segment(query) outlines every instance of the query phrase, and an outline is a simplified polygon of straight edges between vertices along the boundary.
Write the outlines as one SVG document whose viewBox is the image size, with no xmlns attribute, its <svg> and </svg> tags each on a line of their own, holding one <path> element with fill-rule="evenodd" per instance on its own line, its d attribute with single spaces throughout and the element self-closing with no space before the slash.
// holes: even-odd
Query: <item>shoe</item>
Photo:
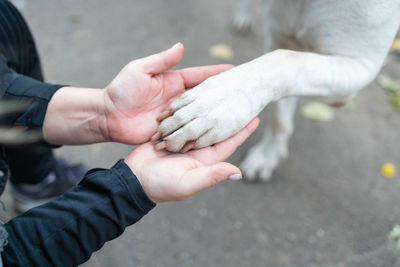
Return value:
<svg viewBox="0 0 400 267">
<path fill-rule="evenodd" d="M 19 213 L 23 213 L 30 209 L 43 204 L 53 199 L 62 194 L 80 182 L 88 170 L 81 164 L 70 164 L 61 158 L 57 158 L 54 170 L 48 174 L 44 180 L 38 184 L 15 184 L 11 183 L 11 194 L 14 201 L 14 208 Z"/>
</svg>

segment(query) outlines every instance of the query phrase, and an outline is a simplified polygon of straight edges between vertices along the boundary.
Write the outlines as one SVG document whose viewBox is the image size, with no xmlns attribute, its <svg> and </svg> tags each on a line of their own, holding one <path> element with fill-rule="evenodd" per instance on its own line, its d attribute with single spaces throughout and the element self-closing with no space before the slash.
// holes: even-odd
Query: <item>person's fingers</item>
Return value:
<svg viewBox="0 0 400 267">
<path fill-rule="evenodd" d="M 228 158 L 251 134 L 255 131 L 259 124 L 259 119 L 260 118 L 256 117 L 244 128 L 240 131 L 234 135 L 223 141 L 211 147 L 207 147 L 202 149 L 192 151 L 187 153 L 190 156 L 200 161 L 205 164 L 212 164 L 216 162 L 222 161 Z"/>
<path fill-rule="evenodd" d="M 220 161 L 224 160 L 230 156 L 258 127 L 260 121 L 258 117 L 256 117 L 243 129 L 233 136 L 213 146 L 213 148 L 215 151 L 217 156 L 216 161 Z"/>
<path fill-rule="evenodd" d="M 186 198 L 190 197 L 200 191 L 213 186 L 229 179 L 234 180 L 239 180 L 241 177 L 241 172 L 239 168 L 229 163 L 224 162 L 220 162 L 213 165 L 200 167 L 192 170 L 185 174 L 181 183 L 182 188 L 182 192 L 187 192 L 188 194 Z"/>
<path fill-rule="evenodd" d="M 148 74 L 153 75 L 161 73 L 166 71 L 176 66 L 181 60 L 183 56 L 184 52 L 184 46 L 180 43 L 176 43 L 173 47 L 169 49 L 153 55 L 137 60 L 134 63 L 138 69 Z"/>
<path fill-rule="evenodd" d="M 196 67 L 187 68 L 175 71 L 180 74 L 183 79 L 185 88 L 188 89 L 194 87 L 210 77 L 216 75 L 220 73 L 228 70 L 234 67 L 233 65 L 225 64 L 218 64 L 220 65 L 215 65 Z"/>
</svg>

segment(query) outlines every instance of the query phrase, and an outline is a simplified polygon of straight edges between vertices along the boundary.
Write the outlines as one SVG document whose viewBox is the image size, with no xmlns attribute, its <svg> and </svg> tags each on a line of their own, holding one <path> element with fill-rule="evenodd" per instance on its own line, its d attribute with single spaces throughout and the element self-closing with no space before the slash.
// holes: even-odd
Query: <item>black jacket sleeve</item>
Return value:
<svg viewBox="0 0 400 267">
<path fill-rule="evenodd" d="M 12 82 L 12 81 L 16 79 L 18 75 L 17 74 L 14 70 L 8 67 L 7 61 L 3 54 L 0 53 L 0 96 L 2 97 L 5 93 L 6 90 Z"/>
<path fill-rule="evenodd" d="M 30 128 L 41 128 L 48 103 L 53 94 L 62 86 L 41 82 L 43 78 L 41 71 L 39 58 L 33 38 L 28 26 L 19 11 L 8 1 L 0 0 L 0 100 L 12 100 L 17 102 L 24 101 L 29 101 L 31 104 L 26 112 L 22 114 L 13 114 L 13 116 L 8 116 L 6 121 L 2 118 L 1 124 L 6 125 L 18 125 L 27 126 Z M 28 77 L 36 77 L 37 80 Z"/>
<path fill-rule="evenodd" d="M 91 254 L 102 247 L 106 241 L 113 239 L 121 235 L 126 227 L 136 222 L 151 210 L 155 205 L 146 195 L 137 179 L 126 164 L 121 160 L 109 170 L 103 169 L 90 170 L 80 184 L 57 199 L 39 207 L 33 209 L 22 215 L 17 217 L 5 224 L 9 237 L 9 243 L 2 254 L 5 266 L 75 266 L 88 260 Z"/>
<path fill-rule="evenodd" d="M 29 106 L 25 112 L 21 113 L 11 114 L 13 116 L 7 116 L 6 119 L 2 118 L 2 124 L 7 125 L 27 126 L 32 129 L 41 129 L 49 101 L 56 91 L 63 86 L 61 85 L 56 85 L 43 82 L 18 74 L 12 69 L 8 67 L 7 62 L 4 56 L 0 53 L 0 100 L 4 101 L 25 102 L 30 102 Z"/>
</svg>

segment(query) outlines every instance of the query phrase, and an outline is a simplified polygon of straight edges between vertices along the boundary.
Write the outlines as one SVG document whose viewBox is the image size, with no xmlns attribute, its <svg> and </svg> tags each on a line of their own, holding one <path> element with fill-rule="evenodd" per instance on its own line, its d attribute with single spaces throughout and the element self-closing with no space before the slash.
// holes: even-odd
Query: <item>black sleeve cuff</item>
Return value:
<svg viewBox="0 0 400 267">
<path fill-rule="evenodd" d="M 157 205 L 147 196 L 147 195 L 144 191 L 141 184 L 137 178 L 133 173 L 127 164 L 121 159 L 116 163 L 112 169 L 116 171 L 122 182 L 126 187 L 129 192 L 131 198 L 135 205 L 141 209 L 144 215 L 148 213 L 152 209 Z"/>
<path fill-rule="evenodd" d="M 22 101 L 33 102 L 23 114 L 18 114 L 18 116 L 12 119 L 12 125 L 19 126 L 27 126 L 31 129 L 41 129 L 47 109 L 48 103 L 53 95 L 59 88 L 64 87 L 64 85 L 52 84 L 41 82 L 26 76 L 19 75 L 11 84 L 7 89 L 4 95 L 3 99 L 7 101 L 15 101 L 19 102 Z"/>
<path fill-rule="evenodd" d="M 133 173 L 129 167 L 124 161 L 125 160 L 121 159 L 109 170 L 100 168 L 89 170 L 85 177 L 89 177 L 101 171 L 109 171 L 113 173 L 119 178 L 121 184 L 124 188 L 130 197 L 132 202 L 137 209 L 140 210 L 140 215 L 142 216 L 148 213 L 152 209 L 157 205 L 147 196 L 147 195 L 144 191 L 138 179 Z M 85 178 L 80 184 L 85 185 Z"/>
</svg>

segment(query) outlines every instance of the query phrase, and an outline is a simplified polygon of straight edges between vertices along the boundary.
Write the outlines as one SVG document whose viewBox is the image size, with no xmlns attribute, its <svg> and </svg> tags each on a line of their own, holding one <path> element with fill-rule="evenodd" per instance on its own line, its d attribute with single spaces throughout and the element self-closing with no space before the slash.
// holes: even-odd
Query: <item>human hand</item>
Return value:
<svg viewBox="0 0 400 267">
<path fill-rule="evenodd" d="M 237 167 L 229 163 L 221 162 L 230 156 L 247 138 L 250 134 L 254 132 L 259 123 L 259 119 L 255 118 L 243 129 L 235 135 L 224 141 L 213 146 L 189 152 L 185 154 L 176 154 L 165 151 L 156 151 L 152 143 L 146 143 L 138 147 L 129 154 L 125 161 L 139 180 L 144 190 L 150 199 L 154 202 L 179 201 L 187 199 L 202 190 L 215 185 L 228 179 L 237 180 L 241 178 L 241 172 Z"/>
<path fill-rule="evenodd" d="M 231 68 L 231 65 L 221 65 L 197 67 L 190 68 L 173 71 L 168 71 L 180 62 L 184 53 L 184 48 L 182 44 L 178 43 L 170 49 L 148 57 L 132 61 L 124 67 L 116 77 L 104 90 L 104 121 L 101 123 L 105 140 L 133 144 L 139 144 L 148 141 L 155 132 L 158 126 L 156 119 L 172 100 L 187 90 L 197 85 L 209 77 Z"/>
</svg>

